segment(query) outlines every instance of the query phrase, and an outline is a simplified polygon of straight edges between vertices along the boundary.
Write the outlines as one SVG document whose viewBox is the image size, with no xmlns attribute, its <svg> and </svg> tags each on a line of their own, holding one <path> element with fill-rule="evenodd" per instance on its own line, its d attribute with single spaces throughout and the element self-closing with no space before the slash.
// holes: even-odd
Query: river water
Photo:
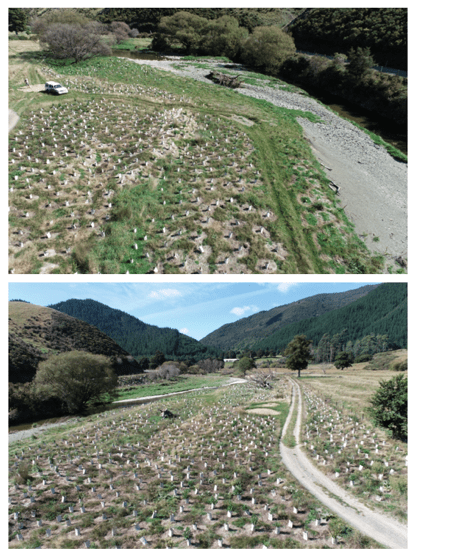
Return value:
<svg viewBox="0 0 468 555">
<path fill-rule="evenodd" d="M 374 133 L 390 144 L 394 146 L 407 155 L 407 129 L 394 123 L 387 119 L 365 110 L 359 106 L 327 93 L 322 94 L 315 92 L 311 96 L 315 98 L 343 117 L 355 122 L 364 128 Z M 113 55 L 120 57 L 125 57 L 130 59 L 151 60 L 162 60 L 164 58 L 152 53 L 148 53 L 139 51 L 119 50 L 113 50 Z"/>
</svg>

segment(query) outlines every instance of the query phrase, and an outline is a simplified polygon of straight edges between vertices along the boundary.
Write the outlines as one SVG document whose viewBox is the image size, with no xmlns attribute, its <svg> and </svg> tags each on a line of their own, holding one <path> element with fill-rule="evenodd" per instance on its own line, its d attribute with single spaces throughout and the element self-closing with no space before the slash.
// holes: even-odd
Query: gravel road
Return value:
<svg viewBox="0 0 468 555">
<path fill-rule="evenodd" d="M 398 256 L 407 259 L 407 164 L 393 159 L 382 146 L 376 145 L 367 134 L 335 114 L 311 97 L 289 92 L 266 86 L 262 87 L 245 84 L 236 91 L 241 94 L 268 101 L 277 106 L 314 113 L 321 118 L 322 123 L 313 123 L 303 118 L 298 118 L 315 156 L 325 167 L 324 171 L 333 182 L 340 187 L 339 197 L 347 217 L 355 226 L 355 230 L 370 250 L 384 256 L 388 265 L 398 268 L 394 261 Z M 191 66 L 181 69 L 173 67 L 180 59 L 176 57 L 172 60 L 158 61 L 152 60 L 133 60 L 134 62 L 147 65 L 172 72 L 181 76 L 195 79 L 216 86 L 205 77 L 207 70 Z M 223 67 L 223 64 L 212 64 L 216 66 Z"/>
<path fill-rule="evenodd" d="M 387 547 L 395 549 L 407 549 L 407 527 L 400 523 L 388 517 L 370 510 L 327 477 L 310 463 L 300 446 L 300 434 L 302 415 L 302 400 L 299 386 L 293 380 L 293 397 L 289 413 L 283 429 L 284 436 L 291 420 L 294 404 L 298 403 L 297 418 L 294 429 L 294 435 L 296 442 L 296 447 L 292 449 L 288 448 L 281 442 L 280 449 L 283 463 L 301 484 L 325 505 L 341 518 L 363 533 Z"/>
<path fill-rule="evenodd" d="M 48 424 L 46 424 L 32 428 L 16 432 L 9 433 L 9 443 L 11 443 L 31 437 L 33 435 L 38 435 L 48 429 L 54 427 L 62 426 L 63 425 L 79 421 L 75 418 L 73 419 L 64 419 L 59 422 Z"/>
</svg>

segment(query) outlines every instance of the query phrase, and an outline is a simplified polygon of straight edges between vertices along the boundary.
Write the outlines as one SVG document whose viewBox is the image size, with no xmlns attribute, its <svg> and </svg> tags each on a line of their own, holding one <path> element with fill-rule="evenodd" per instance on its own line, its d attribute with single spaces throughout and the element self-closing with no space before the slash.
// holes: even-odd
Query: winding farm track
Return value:
<svg viewBox="0 0 468 555">
<path fill-rule="evenodd" d="M 314 467 L 302 450 L 300 444 L 300 434 L 302 418 L 302 397 L 299 385 L 292 380 L 293 387 L 291 407 L 283 429 L 282 438 L 290 424 L 296 402 L 298 404 L 297 417 L 294 427 L 294 437 L 297 445 L 292 449 L 287 447 L 281 442 L 280 449 L 283 462 L 288 469 L 299 482 L 321 502 L 328 507 L 337 515 L 356 529 L 385 546 L 394 549 L 407 549 L 407 527 L 393 519 L 370 510 Z"/>
</svg>

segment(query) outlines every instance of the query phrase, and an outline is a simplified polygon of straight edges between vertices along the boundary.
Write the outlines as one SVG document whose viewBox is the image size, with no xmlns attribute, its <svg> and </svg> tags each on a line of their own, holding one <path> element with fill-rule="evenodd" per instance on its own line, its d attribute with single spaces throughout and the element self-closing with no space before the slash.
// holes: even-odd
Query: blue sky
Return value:
<svg viewBox="0 0 468 555">
<path fill-rule="evenodd" d="M 176 329 L 196 339 L 200 339 L 226 323 L 231 323 L 263 310 L 267 310 L 317 294 L 338 292 L 355 289 L 368 283 L 321 283 L 257 282 L 237 283 L 215 282 L 130 283 L 126 282 L 96 283 L 73 282 L 59 283 L 23 283 L 9 283 L 9 299 L 22 299 L 42 306 L 46 306 L 70 299 L 92 299 L 132 315 L 149 324 Z"/>
</svg>

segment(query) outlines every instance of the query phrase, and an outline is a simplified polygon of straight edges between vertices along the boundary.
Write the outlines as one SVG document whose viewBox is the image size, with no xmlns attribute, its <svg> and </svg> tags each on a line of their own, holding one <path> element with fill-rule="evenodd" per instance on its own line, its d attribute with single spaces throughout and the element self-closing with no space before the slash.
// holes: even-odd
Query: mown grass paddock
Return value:
<svg viewBox="0 0 468 555">
<path fill-rule="evenodd" d="M 46 60 L 32 41 L 10 41 L 10 104 L 22 117 L 9 136 L 9 270 L 13 273 L 370 273 L 382 271 L 382 260 L 371 255 L 355 234 L 303 136 L 294 110 L 279 109 L 265 102 L 249 98 L 225 88 L 186 79 L 116 57 L 94 59 L 80 64 L 58 65 Z M 52 98 L 23 86 L 24 75 L 34 84 L 57 79 L 71 91 L 67 96 Z"/>
<path fill-rule="evenodd" d="M 246 548 L 367 547 L 379 547 L 376 543 L 358 533 L 332 514 L 294 481 L 280 463 L 279 448 L 281 416 L 254 413 L 261 407 L 282 407 L 290 398 L 290 384 L 285 380 L 279 380 L 272 391 L 254 390 L 243 383 L 208 393 L 190 393 L 180 397 L 84 418 L 78 423 L 47 431 L 43 435 L 16 443 L 10 448 L 9 513 L 9 548 L 90 548 L 168 548 Z M 160 414 L 161 407 L 168 408 L 178 417 L 164 420 Z"/>
</svg>

